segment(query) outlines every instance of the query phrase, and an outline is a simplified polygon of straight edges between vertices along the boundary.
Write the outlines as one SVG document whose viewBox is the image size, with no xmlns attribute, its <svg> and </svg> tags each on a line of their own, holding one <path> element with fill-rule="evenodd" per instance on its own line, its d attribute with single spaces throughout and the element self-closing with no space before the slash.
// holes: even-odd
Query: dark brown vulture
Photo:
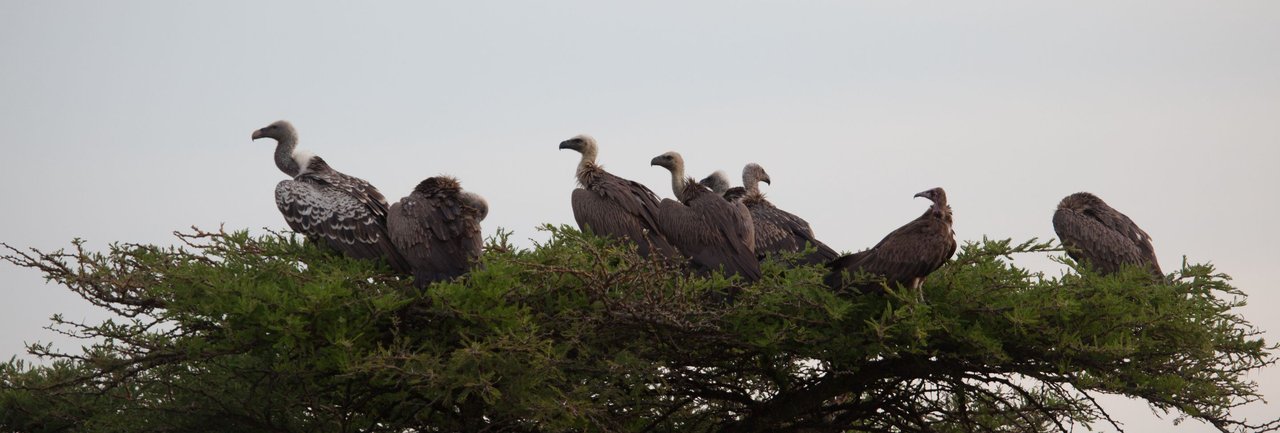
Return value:
<svg viewBox="0 0 1280 433">
<path fill-rule="evenodd" d="M 1066 196 L 1059 204 L 1053 218 L 1054 229 L 1070 257 L 1078 262 L 1087 263 L 1101 274 L 1111 274 L 1117 272 L 1125 265 L 1144 267 L 1160 280 L 1165 277 L 1159 266 L 1150 237 L 1127 216 L 1111 207 L 1091 193 L 1081 192 Z"/>
<path fill-rule="evenodd" d="M 391 206 L 387 220 L 388 229 L 391 240 L 403 255 L 412 269 L 415 285 L 421 288 L 432 282 L 451 279 L 465 274 L 480 256 L 483 243 L 480 226 L 480 222 L 487 213 L 487 205 L 480 196 L 462 191 L 458 181 L 451 177 L 440 176 L 424 179 L 410 194 Z"/>
<path fill-rule="evenodd" d="M 780 252 L 796 252 L 803 251 L 807 244 L 815 247 L 816 251 L 804 257 L 801 263 L 806 264 L 826 263 L 837 258 L 838 254 L 830 247 L 816 239 L 809 223 L 798 216 L 777 208 L 764 197 L 758 186 L 759 182 L 771 183 L 771 178 L 759 164 L 749 163 L 744 168 L 742 176 L 745 193 L 740 200 L 749 209 L 754 227 L 755 250 L 758 255 Z"/>
<path fill-rule="evenodd" d="M 384 196 L 368 182 L 332 169 L 323 159 L 308 152 L 296 151 L 297 133 L 290 123 L 282 120 L 255 131 L 251 139 L 270 138 L 277 141 L 274 159 L 278 169 L 293 178 L 279 182 L 275 190 L 276 203 L 291 229 L 306 236 L 310 240 L 323 244 L 350 257 L 362 259 L 385 260 L 396 272 L 409 273 L 409 266 L 393 245 L 387 234 L 386 221 L 388 206 Z"/>
<path fill-rule="evenodd" d="M 900 285 L 916 289 L 921 287 L 926 276 L 939 268 L 953 255 L 957 246 L 952 228 L 952 213 L 943 188 L 935 188 L 914 195 L 930 199 L 933 203 L 923 215 L 890 233 L 871 249 L 839 257 L 827 265 L 831 269 L 825 279 L 826 284 L 833 289 L 853 287 L 863 292 L 880 292 L 882 288 L 880 281 L 859 282 L 851 284 L 850 280 L 860 271 L 881 277 L 891 287 Z"/>
<path fill-rule="evenodd" d="M 657 196 L 648 188 L 636 182 L 621 178 L 606 171 L 595 162 L 598 148 L 595 139 L 586 135 L 580 135 L 560 143 L 559 148 L 574 150 L 582 154 L 576 173 L 579 188 L 573 191 L 571 201 L 575 219 L 580 229 L 585 231 L 589 229 L 598 235 L 626 239 L 636 243 L 640 255 L 647 257 L 651 251 L 657 250 L 662 256 L 675 257 L 676 251 L 658 229 L 655 215 L 659 202 Z"/>
<path fill-rule="evenodd" d="M 657 214 L 660 231 L 701 271 L 721 270 L 727 274 L 738 274 L 751 283 L 761 278 L 759 263 L 754 251 L 753 230 L 749 212 L 739 203 L 733 203 L 685 176 L 683 159 L 678 153 L 668 152 L 651 160 L 651 165 L 661 166 L 670 170 L 672 177 L 672 189 L 679 201 L 664 199 L 660 204 Z"/>
</svg>

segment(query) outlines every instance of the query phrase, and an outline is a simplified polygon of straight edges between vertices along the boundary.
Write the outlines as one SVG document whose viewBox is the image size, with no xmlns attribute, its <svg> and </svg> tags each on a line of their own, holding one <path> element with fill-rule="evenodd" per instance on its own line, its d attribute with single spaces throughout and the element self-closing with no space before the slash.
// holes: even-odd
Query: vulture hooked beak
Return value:
<svg viewBox="0 0 1280 433">
<path fill-rule="evenodd" d="M 560 143 L 559 149 L 570 149 L 581 152 L 582 148 L 582 142 L 579 140 L 565 140 Z"/>
<path fill-rule="evenodd" d="M 251 137 L 252 141 L 263 137 L 263 134 L 262 129 L 258 129 L 253 132 Z"/>
<path fill-rule="evenodd" d="M 932 190 L 927 190 L 922 192 L 921 192 L 914 195 L 913 198 L 920 197 L 926 198 L 928 199 L 932 199 Z"/>
<path fill-rule="evenodd" d="M 651 160 L 651 166 L 658 166 L 667 167 L 663 162 L 664 156 L 659 156 L 652 159 Z"/>
</svg>

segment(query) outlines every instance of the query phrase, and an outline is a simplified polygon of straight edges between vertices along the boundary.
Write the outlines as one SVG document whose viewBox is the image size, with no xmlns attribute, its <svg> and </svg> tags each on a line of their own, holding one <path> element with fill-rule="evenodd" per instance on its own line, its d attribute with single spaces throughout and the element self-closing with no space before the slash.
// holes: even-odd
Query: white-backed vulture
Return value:
<svg viewBox="0 0 1280 433">
<path fill-rule="evenodd" d="M 816 251 L 804 257 L 801 263 L 808 264 L 826 263 L 837 258 L 838 254 L 831 248 L 816 238 L 808 222 L 797 216 L 776 207 L 766 199 L 759 189 L 758 182 L 771 183 L 771 178 L 759 164 L 749 163 L 743 169 L 743 182 L 745 193 L 740 200 L 750 211 L 754 228 L 755 252 L 761 255 L 780 252 L 799 252 L 804 250 L 807 244 L 815 247 Z"/>
<path fill-rule="evenodd" d="M 751 283 L 761 278 L 759 263 L 754 251 L 753 229 L 749 212 L 739 203 L 732 203 L 686 176 L 682 157 L 677 152 L 668 152 L 651 160 L 651 164 L 666 168 L 671 171 L 673 192 L 679 200 L 662 199 L 657 212 L 659 226 L 662 232 L 698 269 L 703 271 L 720 270 L 727 274 L 738 274 Z"/>
<path fill-rule="evenodd" d="M 1150 236 L 1125 215 L 1111 207 L 1098 197 L 1088 192 L 1079 192 L 1068 196 L 1061 200 L 1053 217 L 1054 228 L 1068 255 L 1078 262 L 1086 263 L 1103 275 L 1117 272 L 1125 265 L 1147 268 L 1157 278 L 1164 277 L 1157 260 Z"/>
<path fill-rule="evenodd" d="M 595 139 L 586 135 L 580 135 L 560 143 L 559 148 L 575 150 L 581 154 L 581 159 L 576 171 L 576 177 L 580 187 L 573 191 L 571 200 L 574 216 L 579 228 L 584 231 L 590 230 L 597 235 L 625 239 L 636 243 L 640 255 L 647 257 L 651 251 L 656 251 L 664 257 L 675 257 L 676 251 L 658 229 L 655 215 L 659 202 L 657 196 L 644 185 L 611 174 L 595 162 L 598 149 Z"/>
<path fill-rule="evenodd" d="M 861 271 L 881 278 L 891 287 L 898 285 L 919 289 L 928 275 L 942 266 L 954 253 L 957 246 L 952 228 L 952 213 L 943 188 L 934 188 L 914 195 L 930 199 L 933 203 L 924 214 L 892 232 L 870 249 L 840 257 L 828 264 L 830 271 L 825 279 L 826 284 L 833 289 L 853 287 L 863 292 L 881 292 L 881 281 L 850 281 Z"/>
<path fill-rule="evenodd" d="M 387 221 L 389 235 L 412 269 L 415 285 L 421 288 L 432 282 L 451 279 L 465 274 L 480 256 L 483 243 L 480 224 L 487 212 L 487 205 L 479 195 L 462 191 L 457 179 L 446 176 L 429 177 L 419 183 L 409 195 L 391 205 Z"/>
<path fill-rule="evenodd" d="M 383 194 L 367 182 L 332 169 L 323 159 L 308 152 L 297 151 L 297 132 L 289 122 L 281 120 L 253 132 L 252 139 L 271 138 L 277 141 L 274 159 L 278 168 L 293 179 L 280 181 L 275 190 L 276 204 L 292 230 L 353 258 L 383 260 L 398 272 L 409 273 L 408 265 L 387 236 L 386 221 L 388 206 Z"/>
</svg>

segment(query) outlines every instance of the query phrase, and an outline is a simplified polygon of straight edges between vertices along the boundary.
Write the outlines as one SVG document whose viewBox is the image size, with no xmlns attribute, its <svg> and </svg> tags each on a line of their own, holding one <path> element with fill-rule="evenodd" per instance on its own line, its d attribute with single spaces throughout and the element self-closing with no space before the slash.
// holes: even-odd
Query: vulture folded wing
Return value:
<svg viewBox="0 0 1280 433">
<path fill-rule="evenodd" d="M 276 202 L 291 229 L 350 257 L 364 259 L 385 260 L 398 272 L 408 272 L 409 268 L 390 241 L 384 226 L 386 209 L 385 202 L 380 205 L 373 199 L 382 197 L 376 190 L 355 196 L 307 173 L 293 180 L 280 181 L 275 190 Z"/>
<path fill-rule="evenodd" d="M 1117 222 L 1116 218 L 1110 221 L 1111 225 L 1104 221 L 1072 209 L 1060 208 L 1054 213 L 1053 222 L 1055 231 L 1070 257 L 1078 261 L 1087 262 L 1098 271 L 1105 274 L 1119 271 L 1124 264 L 1136 265 L 1144 263 L 1156 264 L 1153 253 L 1144 252 L 1139 243 L 1135 243 L 1133 230 L 1126 233 L 1124 224 L 1120 224 L 1121 231 L 1113 227 Z M 1147 250 L 1150 251 L 1150 241 L 1140 229 L 1133 225 L 1132 229 L 1141 234 L 1146 241 Z M 1150 261 L 1144 260 L 1150 256 Z M 1159 272 L 1157 265 L 1155 272 Z"/>
<path fill-rule="evenodd" d="M 590 190 L 581 188 L 575 189 L 572 194 L 571 202 L 575 219 L 580 229 L 590 228 L 596 235 L 625 238 L 637 243 L 639 253 L 646 257 L 651 249 L 655 249 L 664 255 L 671 255 L 674 250 L 659 230 L 655 213 L 658 204 L 656 195 L 643 185 L 614 176 L 609 175 L 592 186 Z"/>
<path fill-rule="evenodd" d="M 812 245 L 818 250 L 805 260 L 812 264 L 828 262 L 837 258 L 838 254 L 831 248 L 815 238 L 812 230 L 807 222 L 795 215 L 767 204 L 759 204 L 750 208 L 755 227 L 755 246 L 757 253 L 785 251 L 801 251 L 807 244 Z"/>
<path fill-rule="evenodd" d="M 446 280 L 465 274 L 480 254 L 483 244 L 479 221 L 480 211 L 457 197 L 430 196 L 414 193 L 391 206 L 388 222 L 388 230 L 393 241 L 411 265 L 416 282 L 421 285 L 434 281 Z"/>
<path fill-rule="evenodd" d="M 749 281 L 757 281 L 761 276 L 759 264 L 752 250 L 745 242 L 741 221 L 735 217 L 736 211 L 721 198 L 709 193 L 707 197 L 716 200 L 693 199 L 688 205 L 672 200 L 664 200 L 659 204 L 658 217 L 661 230 L 674 245 L 697 265 L 709 269 L 722 269 L 727 273 L 736 273 Z"/>
<path fill-rule="evenodd" d="M 940 220 L 922 217 L 892 232 L 873 248 L 868 251 L 848 269 L 851 276 L 860 269 L 868 273 L 883 276 L 889 285 L 899 284 L 910 287 L 916 279 L 924 277 L 941 267 L 955 253 L 956 245 L 953 237 L 949 235 L 950 228 Z"/>
</svg>

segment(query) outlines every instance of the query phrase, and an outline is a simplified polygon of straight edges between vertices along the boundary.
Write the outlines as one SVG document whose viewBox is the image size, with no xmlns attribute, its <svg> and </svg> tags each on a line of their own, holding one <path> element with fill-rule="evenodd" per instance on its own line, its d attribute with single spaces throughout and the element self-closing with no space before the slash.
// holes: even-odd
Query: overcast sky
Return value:
<svg viewBox="0 0 1280 433">
<path fill-rule="evenodd" d="M 112 241 L 172 243 L 171 231 L 193 225 L 257 230 L 286 227 L 272 201 L 274 184 L 285 177 L 272 164 L 273 141 L 250 142 L 250 132 L 280 118 L 294 122 L 304 147 L 322 156 L 336 169 L 369 180 L 394 202 L 425 177 L 447 172 L 491 202 L 485 233 L 507 227 L 527 246 L 541 223 L 573 223 L 569 202 L 577 153 L 556 150 L 560 141 L 579 133 L 592 133 L 600 143 L 599 161 L 615 174 L 647 184 L 661 196 L 671 197 L 667 172 L 647 162 L 668 149 L 683 152 L 691 175 L 724 169 L 736 178 L 745 162 L 759 162 L 775 181 L 763 187 L 775 204 L 809 220 L 820 238 L 839 251 L 866 248 L 928 207 L 915 193 L 939 185 L 948 190 L 958 239 L 1052 237 L 1051 215 L 1059 199 L 1075 191 L 1093 191 L 1151 233 L 1164 270 L 1177 270 L 1182 260 L 1214 263 L 1252 297 L 1243 315 L 1272 334 L 1280 328 L 1277 229 L 1280 146 L 1280 2 L 837 2 L 466 2 L 125 2 L 0 0 L 0 241 L 54 250 L 81 236 L 97 249 Z M 45 285 L 36 272 L 0 264 L 0 357 L 22 352 L 23 342 L 58 340 L 42 327 L 54 312 L 91 320 L 102 316 L 63 288 Z M 1207 425 L 1159 420 L 1142 404 L 1113 397 L 1104 401 L 1132 431 L 1209 432 Z M 1280 399 L 1280 373 L 1273 369 L 1254 376 L 1267 396 Z M 1027 257 L 1019 263 L 1056 275 L 1064 270 L 1042 257 Z M 1280 412 L 1280 406 L 1253 405 L 1238 412 L 1255 420 Z"/>
</svg>

